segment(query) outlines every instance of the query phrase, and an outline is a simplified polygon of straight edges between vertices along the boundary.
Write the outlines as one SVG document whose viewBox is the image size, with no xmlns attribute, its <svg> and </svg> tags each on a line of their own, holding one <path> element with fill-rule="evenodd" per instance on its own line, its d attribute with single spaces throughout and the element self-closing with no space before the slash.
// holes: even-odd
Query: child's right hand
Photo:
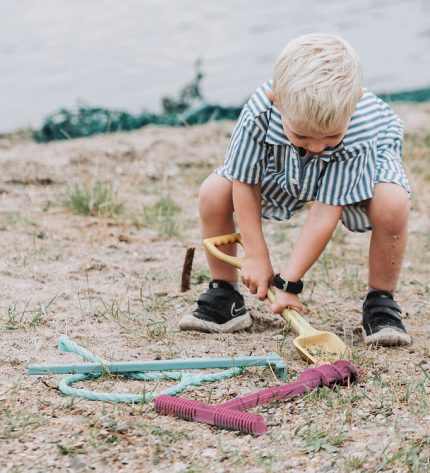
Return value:
<svg viewBox="0 0 430 473">
<path fill-rule="evenodd" d="M 280 290 L 281 289 L 274 288 L 275 294 L 275 302 L 269 304 L 272 311 L 276 313 L 281 314 L 283 310 L 287 308 L 292 309 L 298 312 L 303 312 L 303 306 L 300 299 L 298 295 Z"/>
<path fill-rule="evenodd" d="M 274 274 L 270 259 L 266 257 L 257 258 L 245 258 L 241 271 L 242 277 L 242 281 L 248 288 L 252 294 L 256 294 L 258 298 L 262 301 L 266 299 L 269 284 L 272 279 Z"/>
</svg>

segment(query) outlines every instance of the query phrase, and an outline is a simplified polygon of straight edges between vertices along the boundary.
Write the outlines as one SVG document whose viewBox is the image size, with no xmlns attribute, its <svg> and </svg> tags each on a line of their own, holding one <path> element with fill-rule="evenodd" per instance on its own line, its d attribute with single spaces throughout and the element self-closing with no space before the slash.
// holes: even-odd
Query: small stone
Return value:
<svg viewBox="0 0 430 473">
<path fill-rule="evenodd" d="M 173 466 L 173 471 L 176 473 L 178 473 L 186 469 L 187 466 L 186 463 L 182 462 L 175 462 Z"/>
<path fill-rule="evenodd" d="M 216 458 L 217 454 L 217 450 L 212 448 L 206 448 L 208 449 L 204 449 L 201 453 L 202 456 L 210 458 Z"/>
</svg>

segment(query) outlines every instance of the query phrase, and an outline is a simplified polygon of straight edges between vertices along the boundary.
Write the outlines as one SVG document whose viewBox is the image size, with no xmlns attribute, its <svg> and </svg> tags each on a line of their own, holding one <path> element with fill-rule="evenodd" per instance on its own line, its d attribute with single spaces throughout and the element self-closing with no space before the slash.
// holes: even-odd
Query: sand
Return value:
<svg viewBox="0 0 430 473">
<path fill-rule="evenodd" d="M 307 367 L 292 345 L 294 335 L 280 318 L 243 289 L 255 324 L 249 331 L 225 335 L 179 332 L 176 325 L 181 316 L 192 311 L 196 297 L 205 287 L 208 275 L 199 233 L 197 202 L 199 184 L 222 160 L 234 122 L 220 122 L 183 129 L 149 127 L 136 131 L 41 145 L 32 142 L 19 133 L 0 138 L 0 252 L 1 289 L 0 332 L 0 471 L 5 472 L 38 471 L 107 471 L 213 472 L 246 471 L 427 471 L 430 454 L 429 372 L 430 170 L 430 105 L 396 105 L 406 127 L 405 163 L 414 191 L 410 228 L 410 242 L 397 297 L 405 312 L 405 323 L 414 339 L 412 347 L 393 349 L 364 347 L 359 332 L 362 299 L 365 293 L 368 235 L 352 235 L 339 226 L 325 253 L 306 277 L 305 316 L 318 329 L 336 331 L 353 349 L 353 360 L 367 375 L 359 384 L 257 409 L 266 418 L 270 432 L 258 438 L 156 414 L 152 404 L 134 405 L 95 402 L 65 397 L 57 390 L 59 376 L 31 377 L 26 374 L 28 364 L 80 361 L 76 355 L 59 353 L 57 345 L 59 335 L 66 335 L 101 358 L 124 361 L 191 357 L 257 355 L 277 352 L 285 359 L 291 379 Z M 279 383 L 268 369 L 252 368 L 237 378 L 186 390 L 183 396 L 204 401 L 218 402 Z M 117 215 L 83 216 L 61 205 L 75 184 L 92 186 L 97 182 L 111 185 L 124 210 Z M 288 256 L 303 221 L 303 213 L 287 223 L 264 223 L 275 269 Z M 108 378 L 79 385 L 103 391 L 139 393 L 173 384 L 164 382 L 154 388 L 154 384 Z M 188 247 L 196 247 L 191 290 L 180 292 L 183 259 Z M 157 217 L 153 205 L 170 197 L 179 210 L 171 217 Z"/>
</svg>

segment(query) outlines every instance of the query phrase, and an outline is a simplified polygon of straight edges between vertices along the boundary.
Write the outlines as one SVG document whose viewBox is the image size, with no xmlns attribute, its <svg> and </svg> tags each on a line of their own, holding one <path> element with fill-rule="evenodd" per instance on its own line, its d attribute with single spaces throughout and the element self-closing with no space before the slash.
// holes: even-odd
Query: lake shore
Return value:
<svg viewBox="0 0 430 473">
<path fill-rule="evenodd" d="M 365 377 L 356 384 L 332 390 L 326 388 L 296 400 L 263 406 L 254 411 L 266 417 L 269 433 L 258 438 L 156 414 L 152 403 L 133 405 L 96 402 L 62 396 L 58 390 L 59 376 L 31 377 L 25 374 L 28 364 L 80 362 L 79 356 L 59 353 L 57 346 L 59 335 L 66 335 L 101 358 L 120 361 L 203 357 L 281 354 L 292 378 L 308 367 L 292 346 L 294 336 L 282 319 L 244 290 L 254 324 L 248 331 L 227 335 L 178 332 L 178 319 L 193 310 L 197 295 L 206 287 L 208 276 L 199 230 L 197 200 L 199 184 L 222 160 L 235 122 L 215 122 L 187 128 L 147 127 L 140 130 L 44 144 L 33 143 L 27 130 L 0 136 L 1 195 L 0 232 L 2 295 L 0 318 L 0 471 L 200 472 L 329 471 L 424 471 L 430 460 L 429 348 L 430 256 L 430 103 L 393 105 L 404 121 L 406 135 L 404 159 L 413 190 L 408 250 L 397 298 L 405 313 L 405 324 L 414 340 L 412 347 L 389 349 L 364 347 L 360 337 L 361 305 L 366 289 L 368 235 L 350 234 L 339 225 L 324 254 L 306 277 L 305 316 L 316 328 L 337 332 L 353 350 L 352 362 L 361 367 Z M 254 368 L 235 378 L 188 389 L 181 396 L 207 402 L 217 403 L 279 383 L 268 369 Z M 264 229 L 276 269 L 287 258 L 305 217 L 303 212 L 287 223 L 264 222 Z M 175 382 L 152 383 L 109 377 L 75 385 L 99 391 L 140 393 L 162 390 Z M 98 184 L 106 186 L 110 201 L 87 216 L 77 212 L 70 200 L 78 185 L 82 191 Z M 196 247 L 191 290 L 180 292 L 182 265 L 188 247 Z"/>
</svg>

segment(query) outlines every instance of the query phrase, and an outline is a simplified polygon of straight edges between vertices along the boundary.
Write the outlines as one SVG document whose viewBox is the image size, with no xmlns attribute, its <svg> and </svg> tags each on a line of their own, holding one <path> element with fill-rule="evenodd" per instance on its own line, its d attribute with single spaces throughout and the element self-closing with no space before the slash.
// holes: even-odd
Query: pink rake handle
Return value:
<svg viewBox="0 0 430 473">
<path fill-rule="evenodd" d="M 265 389 L 255 393 L 236 398 L 218 405 L 208 405 L 197 401 L 164 395 L 157 396 L 154 401 L 157 412 L 174 415 L 186 419 L 252 434 L 260 435 L 268 431 L 264 419 L 261 415 L 257 415 L 244 412 L 248 409 L 267 403 L 293 397 L 299 396 L 316 388 L 326 386 L 330 387 L 337 383 L 343 385 L 349 382 L 354 382 L 357 377 L 357 369 L 349 362 L 342 359 L 332 364 L 326 364 L 316 368 L 310 368 L 302 372 L 298 381 L 280 386 Z"/>
</svg>

